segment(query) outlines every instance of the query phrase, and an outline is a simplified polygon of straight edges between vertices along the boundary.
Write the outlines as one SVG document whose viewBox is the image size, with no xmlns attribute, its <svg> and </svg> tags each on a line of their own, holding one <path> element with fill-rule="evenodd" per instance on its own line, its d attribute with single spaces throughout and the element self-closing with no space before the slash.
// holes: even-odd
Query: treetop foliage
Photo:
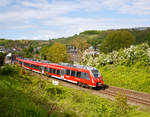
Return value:
<svg viewBox="0 0 150 117">
<path fill-rule="evenodd" d="M 79 34 L 91 35 L 99 34 L 104 31 L 92 30 L 88 30 L 83 32 L 82 32 Z"/>
<path fill-rule="evenodd" d="M 106 38 L 100 47 L 100 51 L 104 52 L 105 53 L 112 52 L 114 50 L 119 50 L 121 48 L 127 48 L 131 45 L 135 43 L 135 37 L 132 35 L 133 34 L 125 30 L 117 30 L 115 31 L 111 31 L 106 37 Z"/>
<path fill-rule="evenodd" d="M 67 54 L 67 50 L 66 45 L 58 43 L 54 43 L 51 47 L 47 49 L 47 55 L 46 55 L 48 60 L 49 60 L 55 63 L 64 62 L 68 62 L 68 59 L 69 55 Z"/>
</svg>

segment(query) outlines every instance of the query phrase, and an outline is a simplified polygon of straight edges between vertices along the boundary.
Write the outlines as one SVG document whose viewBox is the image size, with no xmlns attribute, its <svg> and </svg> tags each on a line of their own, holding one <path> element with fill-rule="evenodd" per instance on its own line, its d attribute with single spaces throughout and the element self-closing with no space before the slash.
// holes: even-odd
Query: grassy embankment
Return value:
<svg viewBox="0 0 150 117">
<path fill-rule="evenodd" d="M 99 68 L 103 76 L 103 77 L 105 84 L 116 86 L 120 87 L 134 90 L 139 91 L 150 93 L 150 67 L 143 67 L 145 66 L 141 67 L 142 66 L 138 67 L 135 65 L 133 65 L 129 67 L 130 66 L 116 65 L 118 66 L 112 65 L 107 65 L 103 67 L 101 67 Z"/>
<path fill-rule="evenodd" d="M 130 107 L 126 102 L 126 98 L 123 96 L 119 96 L 119 94 L 116 98 L 116 101 L 113 102 L 109 100 L 101 98 L 97 96 L 92 95 L 87 92 L 79 91 L 74 89 L 68 88 L 61 86 L 56 86 L 52 85 L 51 81 L 42 79 L 39 77 L 30 75 L 19 69 L 18 67 L 14 66 L 12 67 L 8 66 L 0 70 L 0 116 L 5 117 L 11 116 L 12 117 L 67 117 L 71 117 L 69 116 L 76 117 L 130 117 L 146 117 L 150 116 L 150 114 L 146 112 L 137 111 L 135 107 Z"/>
</svg>

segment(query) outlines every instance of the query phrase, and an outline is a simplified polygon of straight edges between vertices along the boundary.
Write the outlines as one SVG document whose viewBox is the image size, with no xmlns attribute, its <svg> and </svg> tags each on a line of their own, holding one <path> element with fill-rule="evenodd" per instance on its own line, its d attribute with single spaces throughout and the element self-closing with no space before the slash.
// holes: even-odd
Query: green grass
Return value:
<svg viewBox="0 0 150 117">
<path fill-rule="evenodd" d="M 0 117 L 10 117 L 8 116 L 15 117 L 150 117 L 150 113 L 146 112 L 139 111 L 134 107 L 127 105 L 126 101 L 127 100 L 122 97 L 124 96 L 118 96 L 116 100 L 116 101 L 113 102 L 109 100 L 91 94 L 87 92 L 77 90 L 69 88 L 62 86 L 56 86 L 52 85 L 51 81 L 42 79 L 40 77 L 34 76 L 27 74 L 24 75 L 15 75 L 11 76 L 5 75 L 0 75 Z"/>
<path fill-rule="evenodd" d="M 145 92 L 150 93 L 150 67 L 138 67 L 135 65 L 130 67 L 124 66 L 107 65 L 103 67 L 101 67 L 99 68 L 102 74 L 104 81 L 105 84 L 116 86 L 129 89 Z"/>
</svg>

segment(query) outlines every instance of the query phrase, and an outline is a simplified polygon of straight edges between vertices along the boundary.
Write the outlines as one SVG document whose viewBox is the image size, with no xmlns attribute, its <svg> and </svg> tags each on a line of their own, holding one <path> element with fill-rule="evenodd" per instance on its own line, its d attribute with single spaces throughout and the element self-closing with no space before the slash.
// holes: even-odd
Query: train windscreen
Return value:
<svg viewBox="0 0 150 117">
<path fill-rule="evenodd" d="M 97 70 L 91 70 L 93 75 L 95 78 L 99 78 L 100 76 L 100 72 Z"/>
</svg>

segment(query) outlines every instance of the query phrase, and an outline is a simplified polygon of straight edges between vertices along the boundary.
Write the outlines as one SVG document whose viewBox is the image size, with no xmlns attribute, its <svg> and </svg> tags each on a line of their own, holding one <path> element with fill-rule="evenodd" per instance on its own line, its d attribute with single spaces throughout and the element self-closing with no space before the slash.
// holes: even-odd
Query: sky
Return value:
<svg viewBox="0 0 150 117">
<path fill-rule="evenodd" d="M 15 39 L 45 40 L 56 38 L 72 36 L 86 30 L 98 30 L 117 29 L 123 28 L 146 27 L 150 27 L 150 0 L 0 0 L 0 38 Z"/>
</svg>

